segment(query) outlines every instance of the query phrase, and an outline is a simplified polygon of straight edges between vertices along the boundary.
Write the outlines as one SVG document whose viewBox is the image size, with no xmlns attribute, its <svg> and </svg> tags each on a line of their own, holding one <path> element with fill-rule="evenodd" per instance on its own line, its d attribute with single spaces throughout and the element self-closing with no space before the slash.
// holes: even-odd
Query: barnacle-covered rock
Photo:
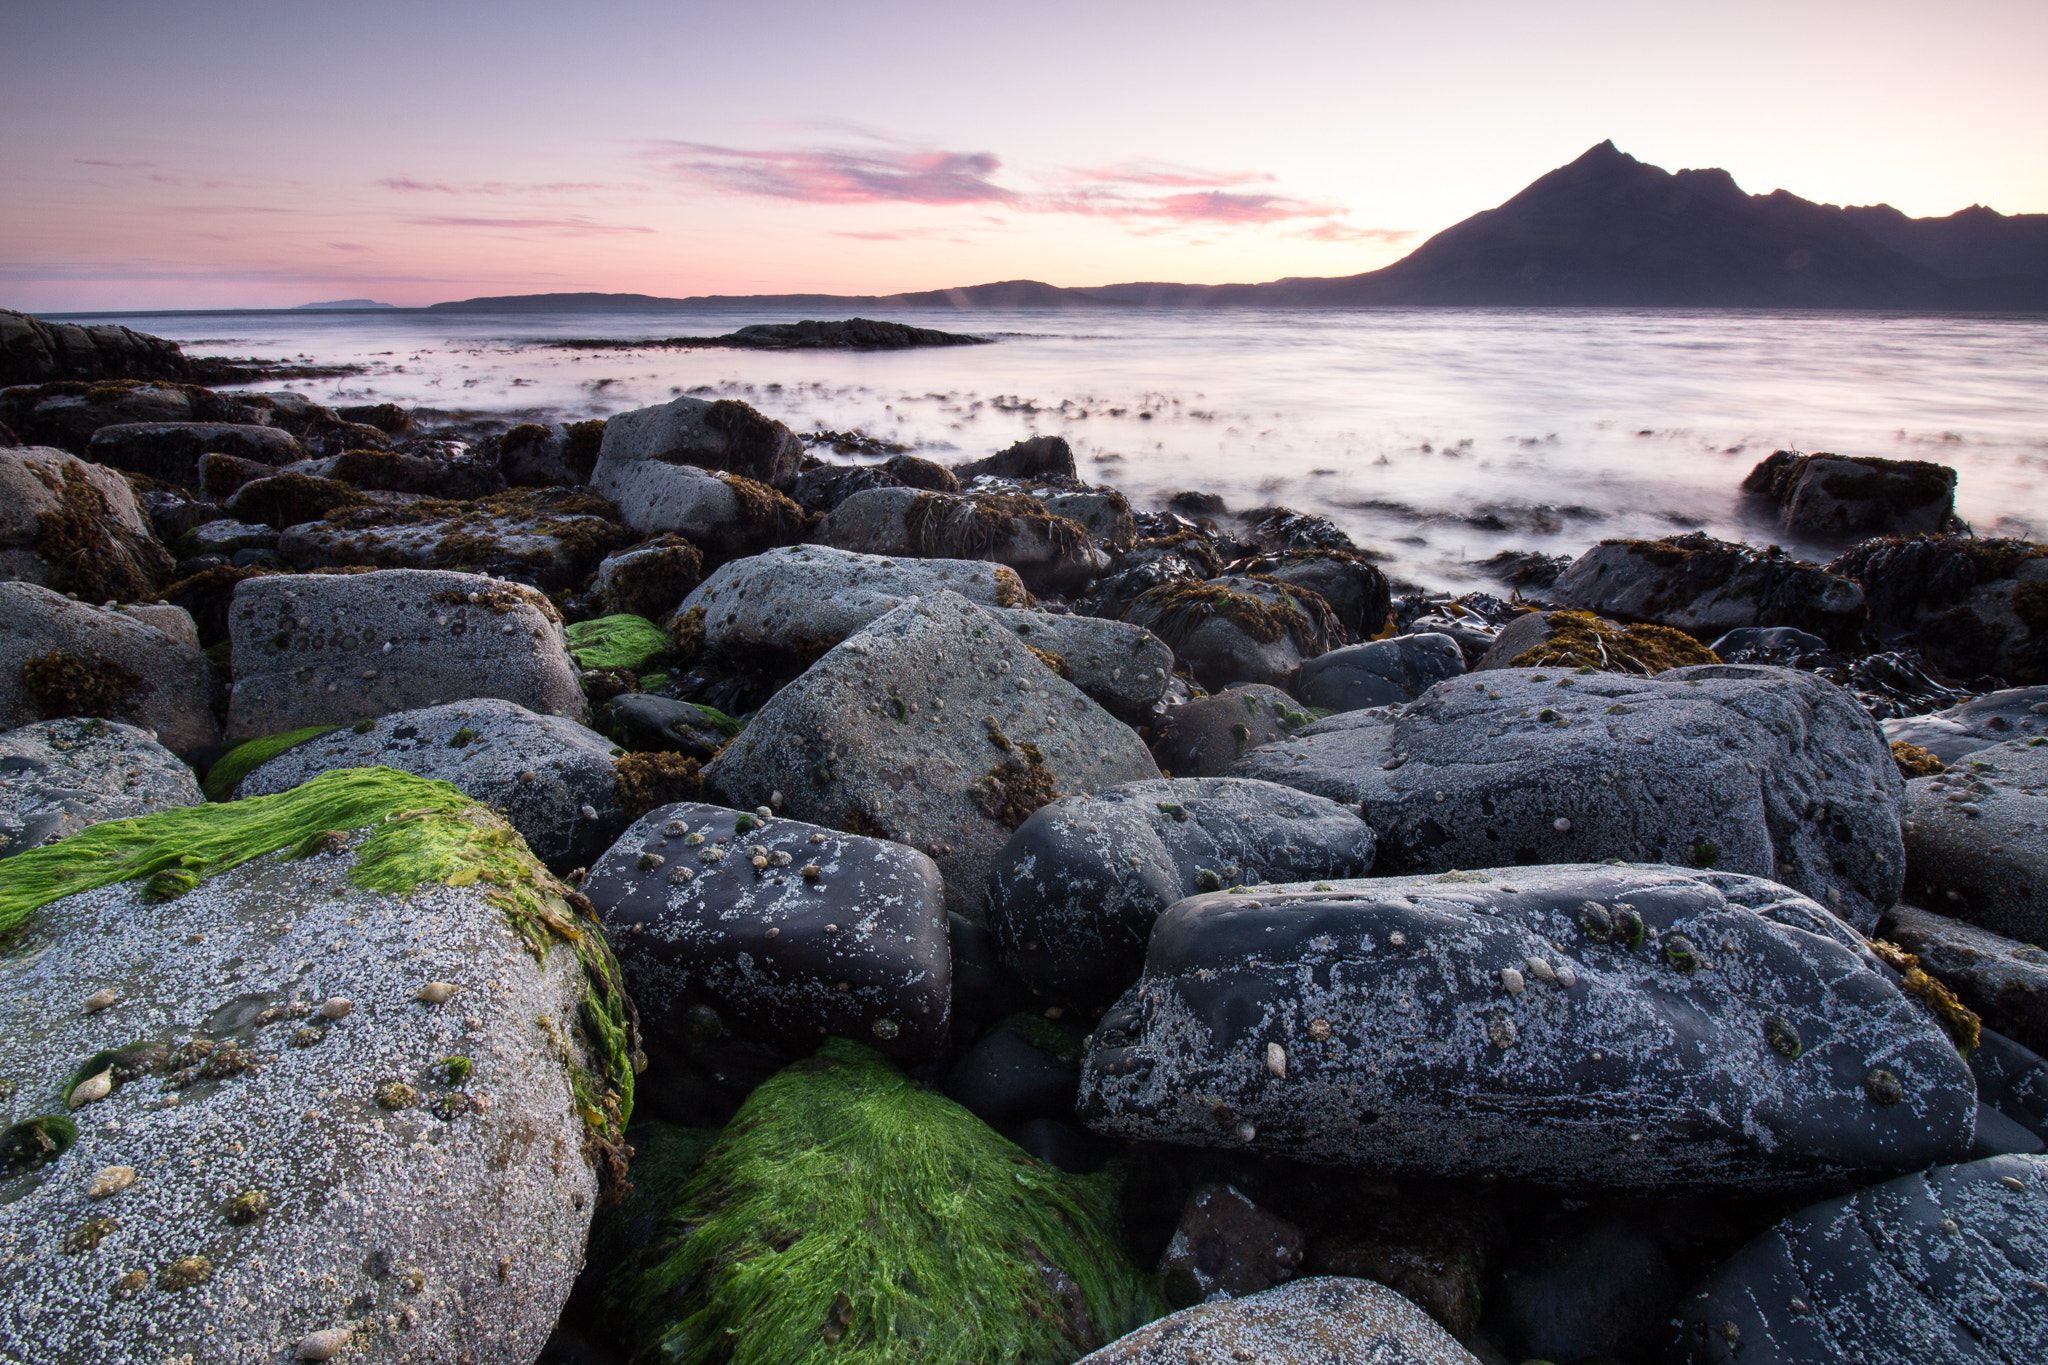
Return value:
<svg viewBox="0 0 2048 1365">
<path fill-rule="evenodd" d="M 1125 621 L 1145 627 L 1168 642 L 1183 667 L 1204 687 L 1218 689 L 1245 682 L 1285 685 L 1302 662 L 1348 641 L 1348 633 L 1329 603 L 1314 591 L 1260 576 L 1226 576 L 1199 582 L 1174 582 L 1145 590 L 1122 614 Z"/>
<path fill-rule="evenodd" d="M 1905 802 L 1906 894 L 1913 902 L 2030 943 L 2048 939 L 2048 743 L 2016 739 L 1971 752 L 1948 771 L 1908 782 Z"/>
<path fill-rule="evenodd" d="M 0 734 L 0 859 L 66 837 L 90 825 L 198 804 L 204 799 L 191 768 L 142 730 L 101 719 L 67 719 L 34 723 Z"/>
<path fill-rule="evenodd" d="M 854 494 L 838 505 L 815 529 L 817 542 L 843 550 L 892 558 L 980 560 L 1010 566 L 1033 592 L 1069 595 L 1084 591 L 1109 562 L 1080 523 L 1052 514 L 1040 500 L 1023 494 L 954 494 L 904 487 L 873 489 Z"/>
<path fill-rule="evenodd" d="M 1079 1365 L 1237 1365 L 1248 1360 L 1278 1365 L 1477 1365 L 1477 1358 L 1400 1294 L 1370 1280 L 1326 1276 L 1294 1281 L 1244 1298 L 1229 1298 L 1188 1307 L 1149 1324 L 1083 1358 Z"/>
<path fill-rule="evenodd" d="M 1642 866 L 1581 865 L 1513 868 L 1221 893 L 1184 900 L 1158 919 L 1138 984 L 1098 1023 L 1084 1067 L 1078 1111 L 1092 1128 L 1127 1137 L 1275 1153 L 1389 1175 L 1510 1178 L 1579 1190 L 1815 1189 L 1967 1155 L 1975 1131 L 1976 1089 L 1949 1036 L 1846 927 L 1815 903 L 1760 878 Z"/>
</svg>

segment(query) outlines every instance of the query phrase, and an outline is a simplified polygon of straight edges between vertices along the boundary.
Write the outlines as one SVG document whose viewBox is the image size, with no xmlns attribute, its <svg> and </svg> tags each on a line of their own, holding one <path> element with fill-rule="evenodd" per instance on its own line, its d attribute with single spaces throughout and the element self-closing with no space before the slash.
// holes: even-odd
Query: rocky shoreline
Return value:
<svg viewBox="0 0 2048 1365">
<path fill-rule="evenodd" d="M 1826 564 L 1698 535 L 1598 542 L 1575 559 L 1504 558 L 1500 594 L 1421 592 L 1323 518 L 1186 492 L 1153 509 L 1081 479 L 1064 440 L 1043 436 L 952 467 L 694 397 L 591 421 L 457 431 L 426 413 L 204 387 L 176 348 L 47 328 L 9 331 L 6 352 L 43 357 L 0 395 L 0 1356 L 33 1361 L 1067 1362 L 1908 1362 L 2048 1357 L 2048 726 L 2048 546 L 1971 536 L 1942 465 L 1779 452 L 1744 485 L 1802 539 L 1840 544 Z"/>
</svg>

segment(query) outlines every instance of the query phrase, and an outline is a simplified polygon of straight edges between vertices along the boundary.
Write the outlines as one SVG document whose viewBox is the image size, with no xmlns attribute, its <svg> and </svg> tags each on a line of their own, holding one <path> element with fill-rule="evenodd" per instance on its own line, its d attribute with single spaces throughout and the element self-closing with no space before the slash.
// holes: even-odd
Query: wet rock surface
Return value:
<svg viewBox="0 0 2048 1365">
<path fill-rule="evenodd" d="M 2037 1360 L 2048 1350 L 2048 1298 L 2039 1287 L 2048 1275 L 2048 1157 L 2005 1156 L 1913 1174 L 1803 1210 L 1743 1249 L 1684 1301 L 1667 1359 L 1681 1363 L 1861 1361 L 1881 1363 Z"/>
<path fill-rule="evenodd" d="M 1477 1359 L 1411 1303 L 1393 1291 L 1368 1280 L 1320 1277 L 1301 1280 L 1256 1295 L 1183 1308 L 1083 1358 L 1081 1365 L 1236 1365 L 1249 1360 L 1284 1365 L 1476 1365 Z"/>
<path fill-rule="evenodd" d="M 2010 937 L 2037 942 L 2048 938 L 2048 742 L 2009 741 L 1970 752 L 1948 771 L 1907 783 L 1905 806 L 1906 894 L 1912 900 Z"/>
<path fill-rule="evenodd" d="M 594 863 L 582 886 L 618 947 L 622 970 L 651 1037 L 681 1038 L 696 1028 L 721 1028 L 801 1055 L 826 1034 L 854 1038 L 892 1058 L 919 1063 L 936 1054 L 947 1034 L 951 993 L 950 951 L 940 875 L 929 858 L 900 844 L 699 803 L 661 806 L 634 824 Z"/>
<path fill-rule="evenodd" d="M 1918 957 L 1928 973 L 1948 987 L 1991 1028 L 2000 1031 L 2037 1053 L 2048 1050 L 2048 949 L 1903 903 L 1889 910 L 1879 928 L 1879 935 Z"/>
<path fill-rule="evenodd" d="M 1780 523 L 1787 529 L 1813 536 L 1846 540 L 1865 536 L 1942 532 L 1958 529 L 1953 506 L 1958 473 L 1953 468 L 1930 462 L 1817 454 L 1803 455 L 1781 449 L 1759 463 L 1743 481 L 1744 491 L 1760 495 L 1778 508 Z"/>
<path fill-rule="evenodd" d="M 1129 1137 L 1275 1153 L 1380 1173 L 1436 1177 L 1491 1175 L 1572 1189 L 1635 1190 L 1826 1188 L 1862 1175 L 1912 1169 L 1966 1154 L 1974 1131 L 1975 1087 L 1948 1037 L 1831 914 L 1792 891 L 1756 878 L 1664 868 L 1581 866 L 1508 869 L 1199 896 L 1173 906 L 1154 926 L 1142 978 L 1098 1024 L 1084 1065 L 1078 1112 L 1092 1128 Z"/>
<path fill-rule="evenodd" d="M 209 704 L 214 684 L 205 658 L 198 650 L 129 614 L 85 605 L 32 583 L 0 582 L 0 726 L 13 728 L 40 720 L 74 717 L 116 720 L 151 732 L 171 751 L 184 755 L 219 738 L 219 729 Z"/>
<path fill-rule="evenodd" d="M 347 576 L 279 575 L 247 579 L 236 588 L 230 612 L 235 683 L 227 727 L 230 738 L 272 734 L 312 724 L 345 724 L 460 699 L 498 697 L 538 713 L 582 720 L 588 710 L 566 650 L 559 613 L 533 589 L 476 575 L 420 570 L 386 570 Z"/>
<path fill-rule="evenodd" d="M 1163 771 L 1174 777 L 1220 777 L 1254 748 L 1281 739 L 1319 718 L 1300 708 L 1292 694 L 1264 684 L 1243 684 L 1210 696 L 1197 698 L 1172 709 L 1162 721 L 1153 749 Z"/>
<path fill-rule="evenodd" d="M 932 857 L 945 875 L 948 907 L 977 917 L 982 883 L 993 858 L 1014 829 L 1047 800 L 1157 776 L 1157 769 L 1136 734 L 1038 661 L 999 621 L 957 594 L 942 592 L 911 601 L 849 637 L 760 709 L 741 736 L 706 770 L 707 781 L 743 809 L 767 804 L 796 819 L 907 843 Z"/>
<path fill-rule="evenodd" d="M 1832 565 L 1827 571 L 1778 553 L 1760 551 L 1696 533 L 1659 540 L 1607 540 L 1585 553 L 1546 590 L 1559 603 L 1623 621 L 1669 626 L 1708 638 L 1739 627 L 1790 625 L 1834 640 L 1855 631 L 1865 616 L 1864 589 Z"/>
<path fill-rule="evenodd" d="M 707 763 L 741 729 L 740 724 L 712 707 L 641 693 L 627 693 L 609 700 L 592 719 L 592 727 L 623 748 L 635 752 L 675 752 Z"/>
<path fill-rule="evenodd" d="M 139 817 L 166 809 L 197 805 L 204 799 L 191 768 L 147 733 L 132 726 L 98 719 L 67 719 L 30 724 L 0 733 L 0 859 L 55 841 L 102 821 Z"/>
<path fill-rule="evenodd" d="M 1931 714 L 1901 717 L 1884 721 L 1886 740 L 1909 743 L 1930 752 L 1944 764 L 1954 764 L 1981 749 L 2011 741 L 2025 741 L 2048 736 L 2048 685 L 1998 690 Z"/>
<path fill-rule="evenodd" d="M 1293 693 L 1309 706 L 1334 713 L 1395 704 L 1406 704 L 1440 681 L 1465 673 L 1464 656 L 1456 641 L 1446 635 L 1423 632 L 1334 649 L 1301 664 L 1292 682 Z"/>
<path fill-rule="evenodd" d="M 1815 898 L 1864 929 L 1897 898 L 1904 874 L 1904 846 L 1898 820 L 1903 784 L 1877 726 L 1847 693 L 1809 674 L 1751 666 L 1711 665 L 1674 670 L 1649 680 L 1614 674 L 1504 669 L 1440 685 L 1390 723 L 1337 715 L 1247 756 L 1232 771 L 1357 804 L 1380 837 L 1379 869 L 1394 873 L 1602 858 L 1677 863 L 1770 877 Z"/>
<path fill-rule="evenodd" d="M 1007 964 L 1027 982 L 1043 990 L 1109 998 L 1136 978 L 1154 922 L 1166 908 L 1188 896 L 1245 884 L 1363 876 L 1374 864 L 1374 832 L 1348 807 L 1285 787 L 1233 778 L 1178 778 L 1140 782 L 1060 799 L 1036 811 L 997 853 L 987 876 L 987 920 Z"/>
</svg>

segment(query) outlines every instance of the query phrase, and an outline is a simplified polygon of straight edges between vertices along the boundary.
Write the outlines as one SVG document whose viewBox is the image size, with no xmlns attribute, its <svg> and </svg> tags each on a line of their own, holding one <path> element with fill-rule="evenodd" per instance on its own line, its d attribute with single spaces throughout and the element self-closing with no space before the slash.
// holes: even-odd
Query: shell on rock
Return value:
<svg viewBox="0 0 2048 1365">
<path fill-rule="evenodd" d="M 1525 979 L 1521 971 L 1513 967 L 1505 967 L 1500 969 L 1499 976 L 1503 986 L 1510 994 L 1521 994 L 1525 989 Z"/>
<path fill-rule="evenodd" d="M 111 1166 L 98 1171 L 86 1190 L 87 1198 L 104 1199 L 124 1191 L 135 1183 L 137 1176 L 135 1169 L 129 1166 Z"/>
<path fill-rule="evenodd" d="M 76 1084 L 66 1101 L 68 1108 L 75 1109 L 104 1098 L 112 1092 L 113 1086 L 110 1070 L 104 1070 Z"/>
<path fill-rule="evenodd" d="M 1277 1042 L 1268 1042 L 1265 1051 L 1265 1062 L 1268 1070 L 1277 1078 L 1285 1079 L 1287 1074 L 1287 1059 L 1285 1049 Z"/>
<path fill-rule="evenodd" d="M 110 987 L 95 992 L 85 999 L 83 1006 L 85 1013 L 94 1013 L 109 1007 L 119 999 L 119 992 Z"/>
<path fill-rule="evenodd" d="M 335 996 L 323 1002 L 318 1011 L 321 1016 L 330 1020 L 339 1020 L 347 1016 L 353 1009 L 353 1002 L 345 997 Z"/>
<path fill-rule="evenodd" d="M 347 1345 L 352 1334 L 349 1328 L 331 1328 L 311 1333 L 301 1340 L 295 1352 L 295 1359 L 305 1361 L 326 1361 L 331 1359 Z"/>
<path fill-rule="evenodd" d="M 418 1002 L 435 1005 L 446 1003 L 459 989 L 455 984 L 443 981 L 429 982 L 420 989 L 415 998 Z"/>
</svg>

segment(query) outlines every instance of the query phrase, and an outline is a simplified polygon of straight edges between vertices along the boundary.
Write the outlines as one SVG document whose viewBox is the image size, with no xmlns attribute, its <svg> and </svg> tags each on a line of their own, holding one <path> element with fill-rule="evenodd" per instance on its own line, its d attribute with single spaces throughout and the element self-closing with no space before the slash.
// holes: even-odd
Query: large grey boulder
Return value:
<svg viewBox="0 0 2048 1365">
<path fill-rule="evenodd" d="M 980 560 L 915 559 L 863 554 L 806 543 L 726 562 L 681 600 L 679 615 L 701 608 L 704 613 L 704 644 L 709 650 L 756 649 L 799 653 L 841 640 L 915 597 L 948 590 L 990 608 L 1021 606 L 1029 597 L 1013 569 Z"/>
<path fill-rule="evenodd" d="M 0 862 L 0 887 L 23 892 L 28 866 L 76 891 L 9 901 L 29 917 L 0 948 L 0 1074 L 10 1080 L 0 1237 L 15 1252 L 0 1264 L 0 1358 L 58 1365 L 171 1360 L 217 1365 L 316 1359 L 318 1345 L 347 1341 L 346 1361 L 533 1361 L 573 1284 L 602 1185 L 590 1161 L 617 1150 L 631 1088 L 631 1027 L 601 932 L 499 821 L 442 787 L 387 773 L 332 774 L 270 805 L 260 826 L 240 802 L 93 827 L 58 846 Z"/>
<path fill-rule="evenodd" d="M 558 874 L 590 863 L 615 840 L 627 822 L 618 800 L 613 743 L 603 735 L 560 715 L 540 715 L 506 699 L 478 698 L 386 715 L 293 746 L 251 769 L 232 793 L 240 799 L 289 791 L 327 770 L 381 766 L 447 782 L 503 815 L 537 857 Z"/>
<path fill-rule="evenodd" d="M 765 485 L 738 476 L 652 460 L 600 462 L 593 471 L 591 485 L 618 506 L 623 522 L 644 535 L 678 533 L 697 545 L 724 555 L 750 554 L 793 539 L 802 531 L 802 514 L 796 504 Z"/>
<path fill-rule="evenodd" d="M 91 601 L 130 601 L 151 596 L 170 581 L 174 564 L 137 506 L 128 482 L 114 471 L 49 447 L 0 448 L 0 579 L 34 582 Z"/>
<path fill-rule="evenodd" d="M 101 719 L 43 721 L 0 733 L 0 859 L 61 839 L 90 825 L 203 803 L 204 798 L 192 769 L 142 729 Z"/>
<path fill-rule="evenodd" d="M 1126 1137 L 1280 1154 L 1392 1176 L 1497 1177 L 1603 1192 L 1843 1187 L 1860 1175 L 1913 1169 L 1967 1155 L 1976 1129 L 1976 1087 L 1948 1035 L 1837 918 L 1789 889 L 1754 877 L 1603 864 L 1511 868 L 1202 895 L 1173 905 L 1153 927 L 1142 978 L 1096 1026 L 1076 1110 L 1092 1128 Z"/>
<path fill-rule="evenodd" d="M 1390 723 L 1338 715 L 1249 755 L 1232 771 L 1357 804 L 1380 837 L 1379 869 L 1394 874 L 1512 863 L 1553 863 L 1611 858 L 1694 865 L 1772 878 L 1824 903 L 1866 931 L 1898 896 L 1906 867 L 1899 818 L 1904 785 L 1877 725 L 1851 695 L 1812 674 L 1760 666 L 1705 665 L 1671 670 L 1656 678 L 1509 668 L 1440 684 Z"/>
<path fill-rule="evenodd" d="M 1851 1360 L 1867 1365 L 1966 1365 L 2048 1360 L 2048 1191 L 2048 1157 L 2002 1156 L 1917 1173 L 1806 1208 L 1743 1248 L 1681 1304 L 1667 1360 L 1676 1365 L 1799 1365 Z"/>
<path fill-rule="evenodd" d="M 991 614 L 952 592 L 939 592 L 910 601 L 850 636 L 769 701 L 705 772 L 708 782 L 742 808 L 770 805 L 797 819 L 908 843 L 930 855 L 945 875 L 948 908 L 976 918 L 987 865 L 1014 829 L 1041 805 L 1058 797 L 1159 776 L 1138 735 L 1044 665 Z"/>
<path fill-rule="evenodd" d="M 1244 1298 L 1225 1298 L 1189 1307 L 1157 1320 L 1083 1358 L 1079 1365 L 1239 1365 L 1247 1360 L 1269 1365 L 1478 1365 L 1478 1360 L 1412 1302 L 1374 1281 L 1329 1276 L 1297 1280 Z"/>
<path fill-rule="evenodd" d="M 2048 941 L 2048 743 L 2037 741 L 2010 741 L 1973 751 L 1947 772 L 1908 782 L 1904 830 L 1907 867 L 1906 893 L 1914 902 L 2026 942 Z"/>
<path fill-rule="evenodd" d="M 1865 616 L 1865 596 L 1859 583 L 1780 553 L 1717 540 L 1698 532 L 1659 540 L 1606 540 L 1584 554 L 1558 577 L 1547 593 L 1556 602 L 1622 621 L 1671 626 L 1709 640 L 1738 627 L 1790 625 L 1836 641 L 1853 634 Z"/>
<path fill-rule="evenodd" d="M 179 422 L 146 422 L 105 425 L 93 432 L 87 454 L 93 462 L 174 484 L 193 485 L 201 455 L 215 451 L 278 467 L 306 458 L 305 449 L 291 433 L 271 426 L 237 423 Z"/>
<path fill-rule="evenodd" d="M 1154 921 L 1167 907 L 1190 895 L 1245 884 L 1364 876 L 1373 864 L 1374 833 L 1352 808 L 1275 784 L 1228 778 L 1177 778 L 1134 783 L 1058 800 L 1035 812 L 1005 844 L 987 874 L 987 921 L 1007 964 L 1030 985 L 1050 991 L 1114 995 L 1136 978 Z"/>
<path fill-rule="evenodd" d="M 94 717 L 125 722 L 150 732 L 175 753 L 187 754 L 220 738 L 210 704 L 214 683 L 208 662 L 199 650 L 132 615 L 75 602 L 39 585 L 21 582 L 0 582 L 0 727 L 13 728 L 47 718 Z"/>
<path fill-rule="evenodd" d="M 632 410 L 606 419 L 596 468 L 601 472 L 644 461 L 732 472 L 786 492 L 794 486 L 805 450 L 802 440 L 788 427 L 735 400 L 710 401 L 682 395 L 668 403 Z"/>
<path fill-rule="evenodd" d="M 1108 559 L 1078 523 L 1051 514 L 1040 501 L 1023 495 L 1001 496 L 947 493 L 908 487 L 863 490 L 845 499 L 819 523 L 812 536 L 818 543 L 844 550 L 894 558 L 978 559 L 1010 566 L 1033 592 L 1072 595 L 1083 591 L 1108 565 Z"/>
<path fill-rule="evenodd" d="M 1114 713 L 1130 716 L 1141 714 L 1164 695 L 1171 681 L 1175 660 L 1171 647 L 1142 626 L 1097 617 L 1013 609 L 995 617 L 1041 656 L 1042 660 Z"/>
<path fill-rule="evenodd" d="M 612 505 L 584 490 L 520 490 L 463 504 L 438 503 L 432 516 L 413 506 L 387 504 L 334 509 L 318 519 L 288 525 L 276 543 L 280 556 L 297 569 L 367 566 L 396 569 L 446 569 L 510 579 L 553 591 L 575 588 L 589 577 L 605 553 L 631 544 L 637 537 L 614 518 Z M 238 499 L 272 481 L 267 480 L 246 487 Z"/>
<path fill-rule="evenodd" d="M 1926 749 L 1945 764 L 1953 764 L 1978 751 L 2000 743 L 2048 737 L 2048 684 L 1998 690 L 1932 714 L 1886 720 L 1882 724 L 1887 739 Z"/>
<path fill-rule="evenodd" d="M 1743 481 L 1742 488 L 1775 503 L 1783 527 L 1813 537 L 1843 540 L 1867 536 L 1941 532 L 1958 529 L 1954 508 L 1957 470 L 1934 462 L 1779 451 L 1759 463 Z"/>
<path fill-rule="evenodd" d="M 708 1007 L 722 1027 L 751 1044 L 769 1044 L 807 1055 L 824 1033 L 855 1039 L 906 1065 L 929 1061 L 945 1046 L 950 1018 L 951 959 L 942 880 L 931 858 L 901 844 L 695 802 L 660 807 L 637 822 L 597 861 L 581 884 L 618 946 L 624 978 L 650 1037 L 682 1046 Z"/>
<path fill-rule="evenodd" d="M 1145 590 L 1122 612 L 1122 619 L 1156 632 L 1170 644 L 1182 667 L 1205 688 L 1219 690 L 1242 682 L 1285 686 L 1302 663 L 1348 641 L 1348 633 L 1331 605 L 1317 593 L 1269 578 L 1229 575 L 1202 582 L 1174 582 Z"/>
<path fill-rule="evenodd" d="M 1333 649 L 1301 664 L 1293 681 L 1293 692 L 1307 705 L 1335 713 L 1389 705 L 1404 705 L 1438 682 L 1461 675 L 1466 671 L 1463 653 L 1456 640 L 1445 634 L 1417 633 Z"/>
<path fill-rule="evenodd" d="M 559 615 L 544 596 L 529 588 L 476 575 L 422 570 L 386 570 L 353 575 L 277 575 L 248 579 L 237 586 L 230 611 L 234 684 L 228 719 L 229 738 L 251 738 L 319 724 L 339 725 L 456 700 L 496 696 L 532 711 L 582 721 L 588 709 L 568 652 Z"/>
</svg>

